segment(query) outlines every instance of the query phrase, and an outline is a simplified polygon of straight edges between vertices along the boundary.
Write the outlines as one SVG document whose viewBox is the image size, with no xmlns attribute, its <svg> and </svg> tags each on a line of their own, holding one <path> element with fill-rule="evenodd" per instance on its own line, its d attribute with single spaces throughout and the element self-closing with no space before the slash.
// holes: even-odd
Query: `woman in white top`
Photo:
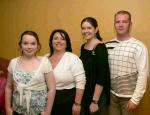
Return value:
<svg viewBox="0 0 150 115">
<path fill-rule="evenodd" d="M 5 94 L 6 108 L 6 114 L 9 115 L 14 115 L 12 114 L 18 115 L 22 114 L 31 115 L 39 115 L 39 114 L 43 115 L 47 115 L 51 114 L 51 110 L 53 103 L 55 95 L 55 81 L 54 77 L 52 73 L 52 67 L 48 59 L 44 57 L 42 57 L 36 56 L 37 51 L 39 51 L 41 47 L 38 36 L 35 32 L 31 31 L 26 31 L 22 33 L 21 38 L 19 42 L 19 45 L 22 52 L 21 56 L 20 56 L 16 58 L 12 59 L 8 67 L 8 74 L 7 83 L 5 91 L 6 95 Z"/>
<path fill-rule="evenodd" d="M 85 79 L 85 73 L 82 62 L 81 61 L 75 54 L 71 53 L 72 51 L 70 40 L 69 36 L 68 36 L 67 32 L 61 29 L 56 29 L 51 33 L 49 42 L 50 52 L 49 59 L 52 65 L 54 74 L 56 81 L 56 94 L 54 104 L 52 111 L 52 115 L 79 115 L 81 110 L 81 102 L 84 90 L 86 80 Z"/>
</svg>

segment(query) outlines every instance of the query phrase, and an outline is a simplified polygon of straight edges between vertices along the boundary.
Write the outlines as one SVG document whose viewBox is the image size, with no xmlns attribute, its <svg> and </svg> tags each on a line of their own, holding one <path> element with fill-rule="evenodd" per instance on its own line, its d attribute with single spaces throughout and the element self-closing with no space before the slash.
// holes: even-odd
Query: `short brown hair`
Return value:
<svg viewBox="0 0 150 115">
<path fill-rule="evenodd" d="M 127 14 L 129 17 L 130 22 L 131 20 L 131 13 L 127 11 L 123 10 L 118 11 L 114 16 L 114 20 L 115 18 L 118 14 Z"/>
</svg>

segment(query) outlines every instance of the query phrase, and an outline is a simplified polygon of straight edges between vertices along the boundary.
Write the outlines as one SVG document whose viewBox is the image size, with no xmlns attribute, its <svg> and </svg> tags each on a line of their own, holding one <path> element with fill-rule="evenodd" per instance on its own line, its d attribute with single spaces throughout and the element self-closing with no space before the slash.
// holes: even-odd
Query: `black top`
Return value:
<svg viewBox="0 0 150 115">
<path fill-rule="evenodd" d="M 81 50 L 81 54 L 80 59 L 82 60 L 85 71 L 86 77 L 86 83 L 85 90 L 83 98 L 83 104 L 84 104 L 88 107 L 89 107 L 93 98 L 95 87 L 96 84 L 103 86 L 103 91 L 101 96 L 99 100 L 100 103 L 104 101 L 105 105 L 109 105 L 110 103 L 110 76 L 108 60 L 108 53 L 105 44 L 101 43 L 100 43 L 92 50 L 90 50 L 84 49 L 85 44 L 82 45 Z"/>
</svg>

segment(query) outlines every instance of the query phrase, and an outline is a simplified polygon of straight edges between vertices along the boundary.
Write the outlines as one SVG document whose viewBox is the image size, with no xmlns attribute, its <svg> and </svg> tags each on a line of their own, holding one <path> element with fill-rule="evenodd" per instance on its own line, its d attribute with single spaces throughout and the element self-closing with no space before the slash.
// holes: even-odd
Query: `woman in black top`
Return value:
<svg viewBox="0 0 150 115">
<path fill-rule="evenodd" d="M 93 18 L 91 17 L 87 17 L 83 19 L 81 23 L 81 30 L 83 37 L 86 39 L 86 43 L 83 44 L 81 48 L 81 55 L 80 57 L 83 63 L 85 71 L 86 77 L 86 83 L 85 90 L 83 98 L 83 103 L 82 101 L 83 106 L 83 110 L 82 114 L 85 115 L 95 114 L 96 115 L 106 115 L 107 111 L 106 109 L 110 102 L 110 76 L 108 60 L 108 55 L 107 50 L 104 43 L 103 43 L 99 33 L 97 21 Z"/>
</svg>

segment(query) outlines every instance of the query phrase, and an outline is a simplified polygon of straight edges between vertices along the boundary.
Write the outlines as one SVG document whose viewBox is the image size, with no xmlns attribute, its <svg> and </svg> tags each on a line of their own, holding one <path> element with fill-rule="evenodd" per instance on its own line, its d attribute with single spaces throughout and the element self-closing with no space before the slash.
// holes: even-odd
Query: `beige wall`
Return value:
<svg viewBox="0 0 150 115">
<path fill-rule="evenodd" d="M 0 57 L 4 57 L 10 59 L 19 55 L 18 46 L 18 42 L 20 34 L 25 30 L 29 29 L 36 31 L 39 35 L 42 46 L 42 51 L 41 49 L 40 56 L 46 53 L 49 51 L 48 44 L 49 35 L 52 30 L 58 28 L 62 28 L 66 30 L 70 35 L 72 43 L 74 53 L 78 55 L 80 54 L 80 47 L 83 41 L 80 31 L 80 23 L 83 18 L 87 16 L 91 16 L 96 18 L 99 24 L 101 34 L 105 41 L 109 41 L 108 40 L 115 36 L 113 25 L 113 16 L 116 11 L 121 10 L 127 10 L 131 12 L 132 16 L 133 24 L 132 31 L 132 35 L 139 39 L 143 41 L 150 50 L 150 38 L 149 40 L 150 34 L 149 30 L 150 28 L 150 0 L 0 0 Z M 138 115 L 150 115 L 150 87 L 149 83 L 148 89 L 144 98 L 140 106 L 139 113 Z"/>
</svg>

